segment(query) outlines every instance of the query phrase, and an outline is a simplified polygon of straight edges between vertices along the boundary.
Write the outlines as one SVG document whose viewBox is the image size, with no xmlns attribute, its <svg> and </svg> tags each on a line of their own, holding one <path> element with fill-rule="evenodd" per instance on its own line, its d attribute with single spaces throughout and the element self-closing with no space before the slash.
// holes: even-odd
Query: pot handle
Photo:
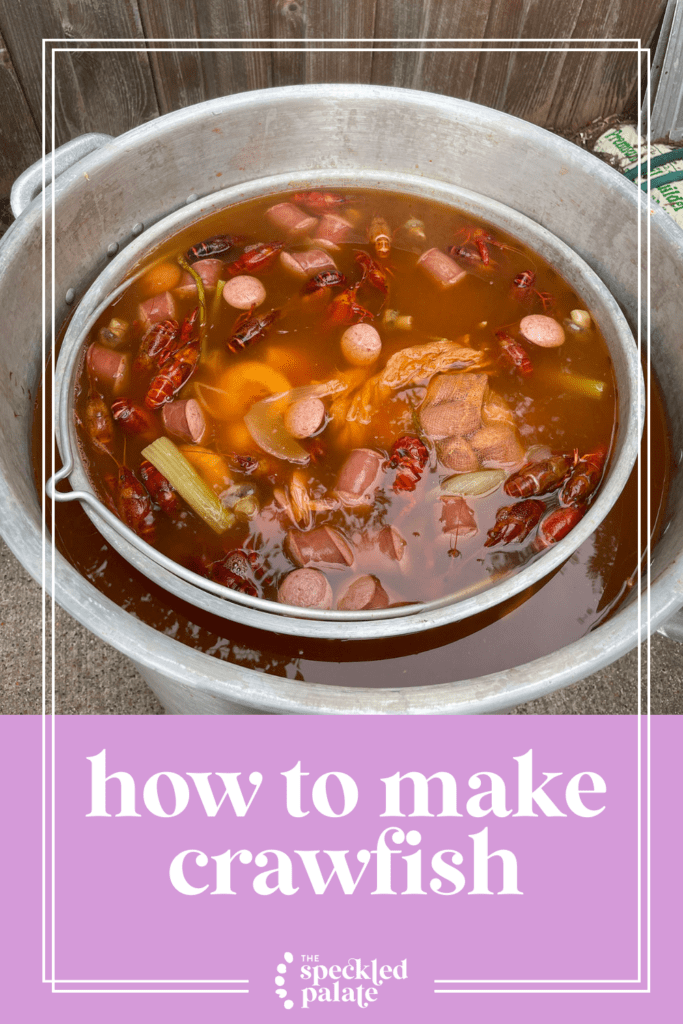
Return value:
<svg viewBox="0 0 683 1024">
<path fill-rule="evenodd" d="M 657 632 L 672 640 L 683 643 L 683 607 L 671 616 L 658 628 Z"/>
<path fill-rule="evenodd" d="M 92 152 L 114 140 L 109 134 L 89 133 L 77 137 L 57 148 L 54 152 L 54 162 L 55 176 L 58 177 L 73 165 Z M 18 218 L 43 189 L 43 157 L 34 163 L 17 178 L 12 187 L 10 197 L 10 204 L 14 217 Z M 52 182 L 52 153 L 45 156 L 45 186 Z"/>
</svg>

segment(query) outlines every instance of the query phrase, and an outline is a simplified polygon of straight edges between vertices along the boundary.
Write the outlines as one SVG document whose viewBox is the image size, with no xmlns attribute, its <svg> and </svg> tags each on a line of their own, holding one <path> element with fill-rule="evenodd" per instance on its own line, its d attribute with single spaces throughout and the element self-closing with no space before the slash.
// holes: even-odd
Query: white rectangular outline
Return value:
<svg viewBox="0 0 683 1024">
<path fill-rule="evenodd" d="M 254 47 L 241 45 L 235 47 L 137 47 L 131 44 L 123 47 L 73 47 L 51 46 L 52 147 L 52 182 L 55 182 L 55 65 L 57 64 L 53 55 L 58 50 L 66 50 L 66 52 L 92 51 L 92 52 L 276 52 L 276 53 L 300 52 L 308 54 L 317 52 L 634 52 L 638 54 L 637 79 L 639 92 L 641 84 L 641 56 L 647 54 L 647 79 L 650 81 L 650 49 L 641 46 L 640 39 L 623 39 L 618 41 L 630 43 L 637 42 L 637 47 L 591 47 L 564 46 L 513 47 L 482 45 L 501 42 L 519 42 L 511 39 L 423 39 L 419 42 L 478 42 L 480 45 L 475 47 L 448 47 L 440 46 L 426 49 L 423 45 L 416 47 L 306 47 L 291 52 L 289 47 Z M 45 651 L 46 650 L 45 585 L 46 528 L 44 515 L 42 521 L 42 540 L 43 540 L 43 599 L 42 655 L 43 655 L 42 748 L 42 799 L 43 799 L 42 838 L 43 879 L 42 926 L 43 926 L 42 963 L 43 964 L 43 982 L 52 984 L 52 992 L 118 992 L 159 993 L 180 992 L 248 992 L 248 990 L 164 989 L 56 989 L 54 985 L 78 983 L 75 979 L 65 982 L 55 979 L 55 560 L 51 559 L 52 595 L 51 595 L 51 619 L 52 619 L 51 654 L 52 656 L 51 666 L 52 695 L 51 696 L 52 734 L 51 766 L 52 817 L 51 816 L 52 850 L 51 901 L 51 966 L 52 966 L 52 979 L 45 978 L 45 832 L 46 832 L 46 806 L 45 806 L 45 704 L 46 704 L 45 684 L 46 684 Z M 651 942 L 650 942 L 651 908 L 650 908 L 650 843 L 651 843 L 650 816 L 650 774 L 651 682 L 650 639 L 647 634 L 647 853 L 648 878 L 647 878 L 647 918 L 648 918 L 647 969 L 647 989 L 452 989 L 452 990 L 434 990 L 436 994 L 520 992 L 525 994 L 563 992 L 596 993 L 650 992 Z M 642 819 L 641 684 L 642 684 L 641 649 L 642 648 L 642 586 L 638 593 L 638 638 L 637 637 L 638 669 L 638 710 L 637 710 L 637 727 L 638 727 L 638 977 L 634 984 L 640 984 L 642 971 L 642 852 L 641 819 Z M 42 39 L 43 117 L 42 117 L 43 146 L 42 222 L 43 222 L 43 365 L 45 365 L 45 213 L 46 213 L 45 171 L 47 162 L 45 148 L 46 105 L 45 105 L 45 62 L 46 62 L 46 42 L 62 42 L 64 40 L 48 37 Z M 647 248 L 646 249 L 648 305 L 646 311 L 647 348 L 646 394 L 649 396 L 651 383 L 650 341 L 650 222 L 646 217 Z M 650 590 L 651 581 L 650 553 L 650 458 L 647 467 L 647 543 L 644 558 L 646 559 L 647 611 L 650 614 Z M 638 350 L 642 358 L 642 338 L 641 338 L 641 215 L 637 217 L 638 258 Z M 55 314 L 55 203 L 51 210 L 52 223 L 52 294 L 51 293 L 52 323 L 52 338 L 55 338 L 56 314 Z M 393 43 L 412 42 L 416 40 L 391 39 L 391 40 L 335 40 L 335 39 L 312 40 L 312 39 L 292 39 L 287 42 L 366 42 L 388 41 Z M 163 42 L 193 41 L 193 42 L 233 42 L 234 40 L 177 39 L 179 40 L 150 38 L 148 42 Z M 614 982 L 600 979 L 577 980 L 575 984 L 621 984 L 624 980 L 614 980 Z M 641 548 L 641 493 L 638 491 L 638 549 Z M 98 39 L 94 37 L 80 40 L 82 42 L 137 42 L 129 39 Z M 51 422 L 52 474 L 54 474 L 55 434 L 54 434 L 54 418 Z M 641 112 L 638 112 L 638 163 L 641 164 Z M 527 40 L 525 42 L 589 42 L 593 40 Z M 254 42 L 281 42 L 281 40 L 252 39 L 247 38 L 238 41 L 241 44 Z M 647 402 L 648 447 L 650 442 L 650 403 Z M 645 198 L 646 207 L 649 206 L 650 167 L 647 167 L 648 191 Z M 53 503 L 51 513 L 52 537 L 55 533 L 55 508 Z M 152 981 L 121 980 L 120 984 L 156 983 Z M 54 396 L 54 361 L 51 362 L 51 388 Z M 539 980 L 538 984 L 562 984 L 563 981 Z M 45 427 L 45 402 L 42 403 L 42 427 Z M 195 980 L 189 983 L 212 984 L 216 982 Z M 508 984 L 509 981 L 488 981 L 488 984 Z M 83 981 L 84 985 L 97 983 L 92 978 Z M 518 984 L 534 983 L 532 980 L 521 979 Z M 176 984 L 166 978 L 159 983 Z M 42 456 L 43 475 L 45 466 L 45 453 Z M 640 463 L 640 449 L 637 457 L 638 467 Z M 225 982 L 229 984 L 239 984 L 241 981 Z M 640 424 L 640 408 L 638 410 L 639 428 Z M 616 41 L 611 39 L 602 40 L 604 42 Z M 462 981 L 465 984 L 471 983 L 469 980 Z M 437 979 L 435 985 L 443 982 Z"/>
</svg>

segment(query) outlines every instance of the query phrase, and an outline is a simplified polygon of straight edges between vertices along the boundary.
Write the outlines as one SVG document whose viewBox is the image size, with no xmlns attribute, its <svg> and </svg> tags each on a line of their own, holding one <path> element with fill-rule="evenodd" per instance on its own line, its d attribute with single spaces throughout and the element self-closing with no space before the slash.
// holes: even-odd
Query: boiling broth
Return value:
<svg viewBox="0 0 683 1024">
<path fill-rule="evenodd" d="M 586 310 L 580 299 L 548 264 L 518 241 L 450 207 L 382 191 L 357 190 L 339 209 L 353 223 L 349 236 L 330 253 L 346 284 L 311 292 L 276 260 L 267 271 L 244 271 L 262 281 L 268 295 L 253 316 L 277 309 L 280 315 L 246 347 L 229 352 L 225 345 L 239 332 L 238 311 L 207 290 L 208 315 L 197 368 L 173 399 L 200 401 L 209 431 L 196 447 L 215 453 L 227 468 L 220 480 L 206 476 L 226 506 L 252 494 L 259 510 L 220 536 L 187 508 L 169 517 L 154 505 L 154 546 L 185 566 L 222 581 L 216 570 L 236 548 L 249 555 L 252 563 L 236 571 L 258 595 L 277 600 L 279 584 L 298 564 L 320 566 L 332 584 L 336 602 L 359 574 L 377 579 L 388 603 L 427 601 L 447 594 L 472 592 L 521 568 L 543 552 L 534 528 L 520 544 L 483 546 L 502 506 L 520 505 L 504 493 L 502 484 L 538 447 L 577 458 L 603 450 L 600 474 L 607 463 L 616 428 L 616 393 L 609 351 L 589 316 L 587 329 L 571 313 Z M 409 347 L 426 349 L 444 337 L 477 356 L 471 367 L 444 368 L 441 376 L 486 373 L 488 390 L 512 418 L 520 455 L 515 464 L 497 463 L 501 478 L 493 493 L 464 497 L 477 531 L 444 523 L 444 506 L 457 499 L 446 489 L 456 476 L 438 457 L 438 441 L 422 428 L 426 398 L 436 374 L 426 372 L 377 401 L 368 424 L 348 420 L 348 406 L 327 395 L 324 428 L 303 442 L 314 456 L 302 469 L 259 449 L 244 416 L 270 392 L 341 378 L 352 379 L 351 397 L 394 356 Z M 102 500 L 117 508 L 115 473 L 123 464 L 137 474 L 153 435 L 164 434 L 161 411 L 154 412 L 151 432 L 124 435 L 117 427 L 109 454 L 88 433 L 88 403 L 95 387 L 110 407 L 114 397 L 109 381 L 93 380 L 84 357 L 77 386 L 76 416 L 89 478 Z M 266 216 L 268 208 L 297 198 L 287 193 L 240 204 L 189 227 L 153 254 L 150 267 L 173 266 L 181 254 L 217 233 L 242 237 L 225 258 L 221 277 L 230 279 L 229 264 L 278 234 Z M 382 461 L 382 476 L 371 505 L 352 506 L 335 500 L 337 484 L 351 450 L 374 451 Z M 134 356 L 141 341 L 140 304 L 149 297 L 148 275 L 132 285 L 102 316 L 88 339 L 96 344 L 113 317 L 133 325 L 122 349 Z M 353 553 L 353 564 L 296 559 L 291 538 L 325 527 L 344 539 Z M 366 319 L 378 328 L 383 346 L 377 363 L 364 369 L 348 367 L 339 345 L 347 326 Z M 365 281 L 354 291 L 353 300 L 362 311 L 339 323 L 330 323 L 330 310 L 337 298 L 361 281 L 360 251 L 387 273 L 388 294 Z M 565 341 L 559 348 L 539 347 L 520 337 L 519 326 L 524 316 L 549 316 L 564 329 Z M 417 264 L 422 251 L 447 250 L 466 273 L 453 287 L 442 287 Z M 400 488 L 400 474 L 413 465 L 395 445 L 408 436 L 425 443 L 428 458 L 412 488 Z M 292 512 L 293 473 L 297 472 L 311 501 L 331 505 L 299 519 Z M 392 228 L 389 254 L 382 258 L 367 235 L 377 210 Z M 496 331 L 503 329 L 534 364 L 528 376 L 506 358 Z M 155 370 L 132 375 L 124 398 L 143 408 Z M 388 527 L 396 531 L 405 547 L 405 558 L 387 557 L 376 540 Z M 189 317 L 198 299 L 176 296 L 174 314 L 179 323 Z M 384 321 L 388 309 L 411 321 L 408 330 L 393 329 Z M 248 384 L 244 391 L 224 387 L 225 379 L 241 374 Z M 303 253 L 314 244 L 289 240 L 284 252 Z M 558 507 L 557 487 L 541 500 L 548 510 Z M 531 271 L 534 285 L 520 288 L 514 282 Z M 410 223 L 422 225 L 417 234 L 405 228 Z M 479 457 L 478 471 L 492 466 Z M 261 384 L 253 365 L 263 367 Z M 181 447 L 193 462 L 189 444 Z"/>
</svg>

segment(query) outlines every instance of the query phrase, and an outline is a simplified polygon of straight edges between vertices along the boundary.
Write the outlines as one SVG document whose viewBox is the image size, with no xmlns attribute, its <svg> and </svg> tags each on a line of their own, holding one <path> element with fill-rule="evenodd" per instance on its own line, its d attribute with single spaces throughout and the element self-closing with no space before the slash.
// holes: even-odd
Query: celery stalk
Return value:
<svg viewBox="0 0 683 1024">
<path fill-rule="evenodd" d="M 543 383 L 561 390 L 571 391 L 583 396 L 597 399 L 602 398 L 607 389 L 607 382 L 571 373 L 563 373 L 547 370 L 538 375 L 542 378 Z"/>
<path fill-rule="evenodd" d="M 161 437 L 144 449 L 142 454 L 170 483 L 190 506 L 217 534 L 221 534 L 235 525 L 237 520 L 234 514 L 223 506 L 220 500 L 168 437 Z"/>
</svg>

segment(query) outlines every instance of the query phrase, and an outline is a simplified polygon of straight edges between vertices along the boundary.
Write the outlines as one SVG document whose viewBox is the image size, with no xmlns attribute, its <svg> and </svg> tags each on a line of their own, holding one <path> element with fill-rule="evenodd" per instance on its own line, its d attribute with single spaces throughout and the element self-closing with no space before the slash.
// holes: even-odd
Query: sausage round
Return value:
<svg viewBox="0 0 683 1024">
<path fill-rule="evenodd" d="M 356 366 L 366 366 L 375 362 L 381 353 L 382 345 L 380 336 L 376 329 L 369 324 L 360 323 L 347 328 L 344 332 L 341 339 L 341 347 L 343 355 L 350 364 Z"/>
<path fill-rule="evenodd" d="M 332 605 L 332 590 L 328 581 L 324 574 L 320 570 L 309 568 L 303 568 L 292 571 L 288 574 L 280 585 L 278 591 L 278 602 L 303 607 L 330 609 Z"/>
<path fill-rule="evenodd" d="M 539 314 L 532 314 L 523 318 L 519 324 L 520 332 L 524 339 L 540 347 L 547 347 L 551 348 L 561 346 L 565 340 L 565 333 L 560 323 L 551 317 Z"/>
<path fill-rule="evenodd" d="M 253 306 L 260 306 L 266 298 L 266 290 L 261 281 L 254 277 L 246 275 L 237 275 L 225 283 L 222 294 L 225 301 L 234 308 L 245 310 L 249 309 Z"/>
<path fill-rule="evenodd" d="M 292 437 L 299 439 L 311 437 L 318 431 L 325 418 L 325 407 L 321 399 L 314 395 L 300 399 L 289 406 L 284 415 L 284 423 L 285 427 Z"/>
<path fill-rule="evenodd" d="M 353 580 L 338 601 L 337 606 L 339 610 L 366 610 L 388 607 L 389 599 L 379 580 L 374 575 L 363 575 Z"/>
</svg>

